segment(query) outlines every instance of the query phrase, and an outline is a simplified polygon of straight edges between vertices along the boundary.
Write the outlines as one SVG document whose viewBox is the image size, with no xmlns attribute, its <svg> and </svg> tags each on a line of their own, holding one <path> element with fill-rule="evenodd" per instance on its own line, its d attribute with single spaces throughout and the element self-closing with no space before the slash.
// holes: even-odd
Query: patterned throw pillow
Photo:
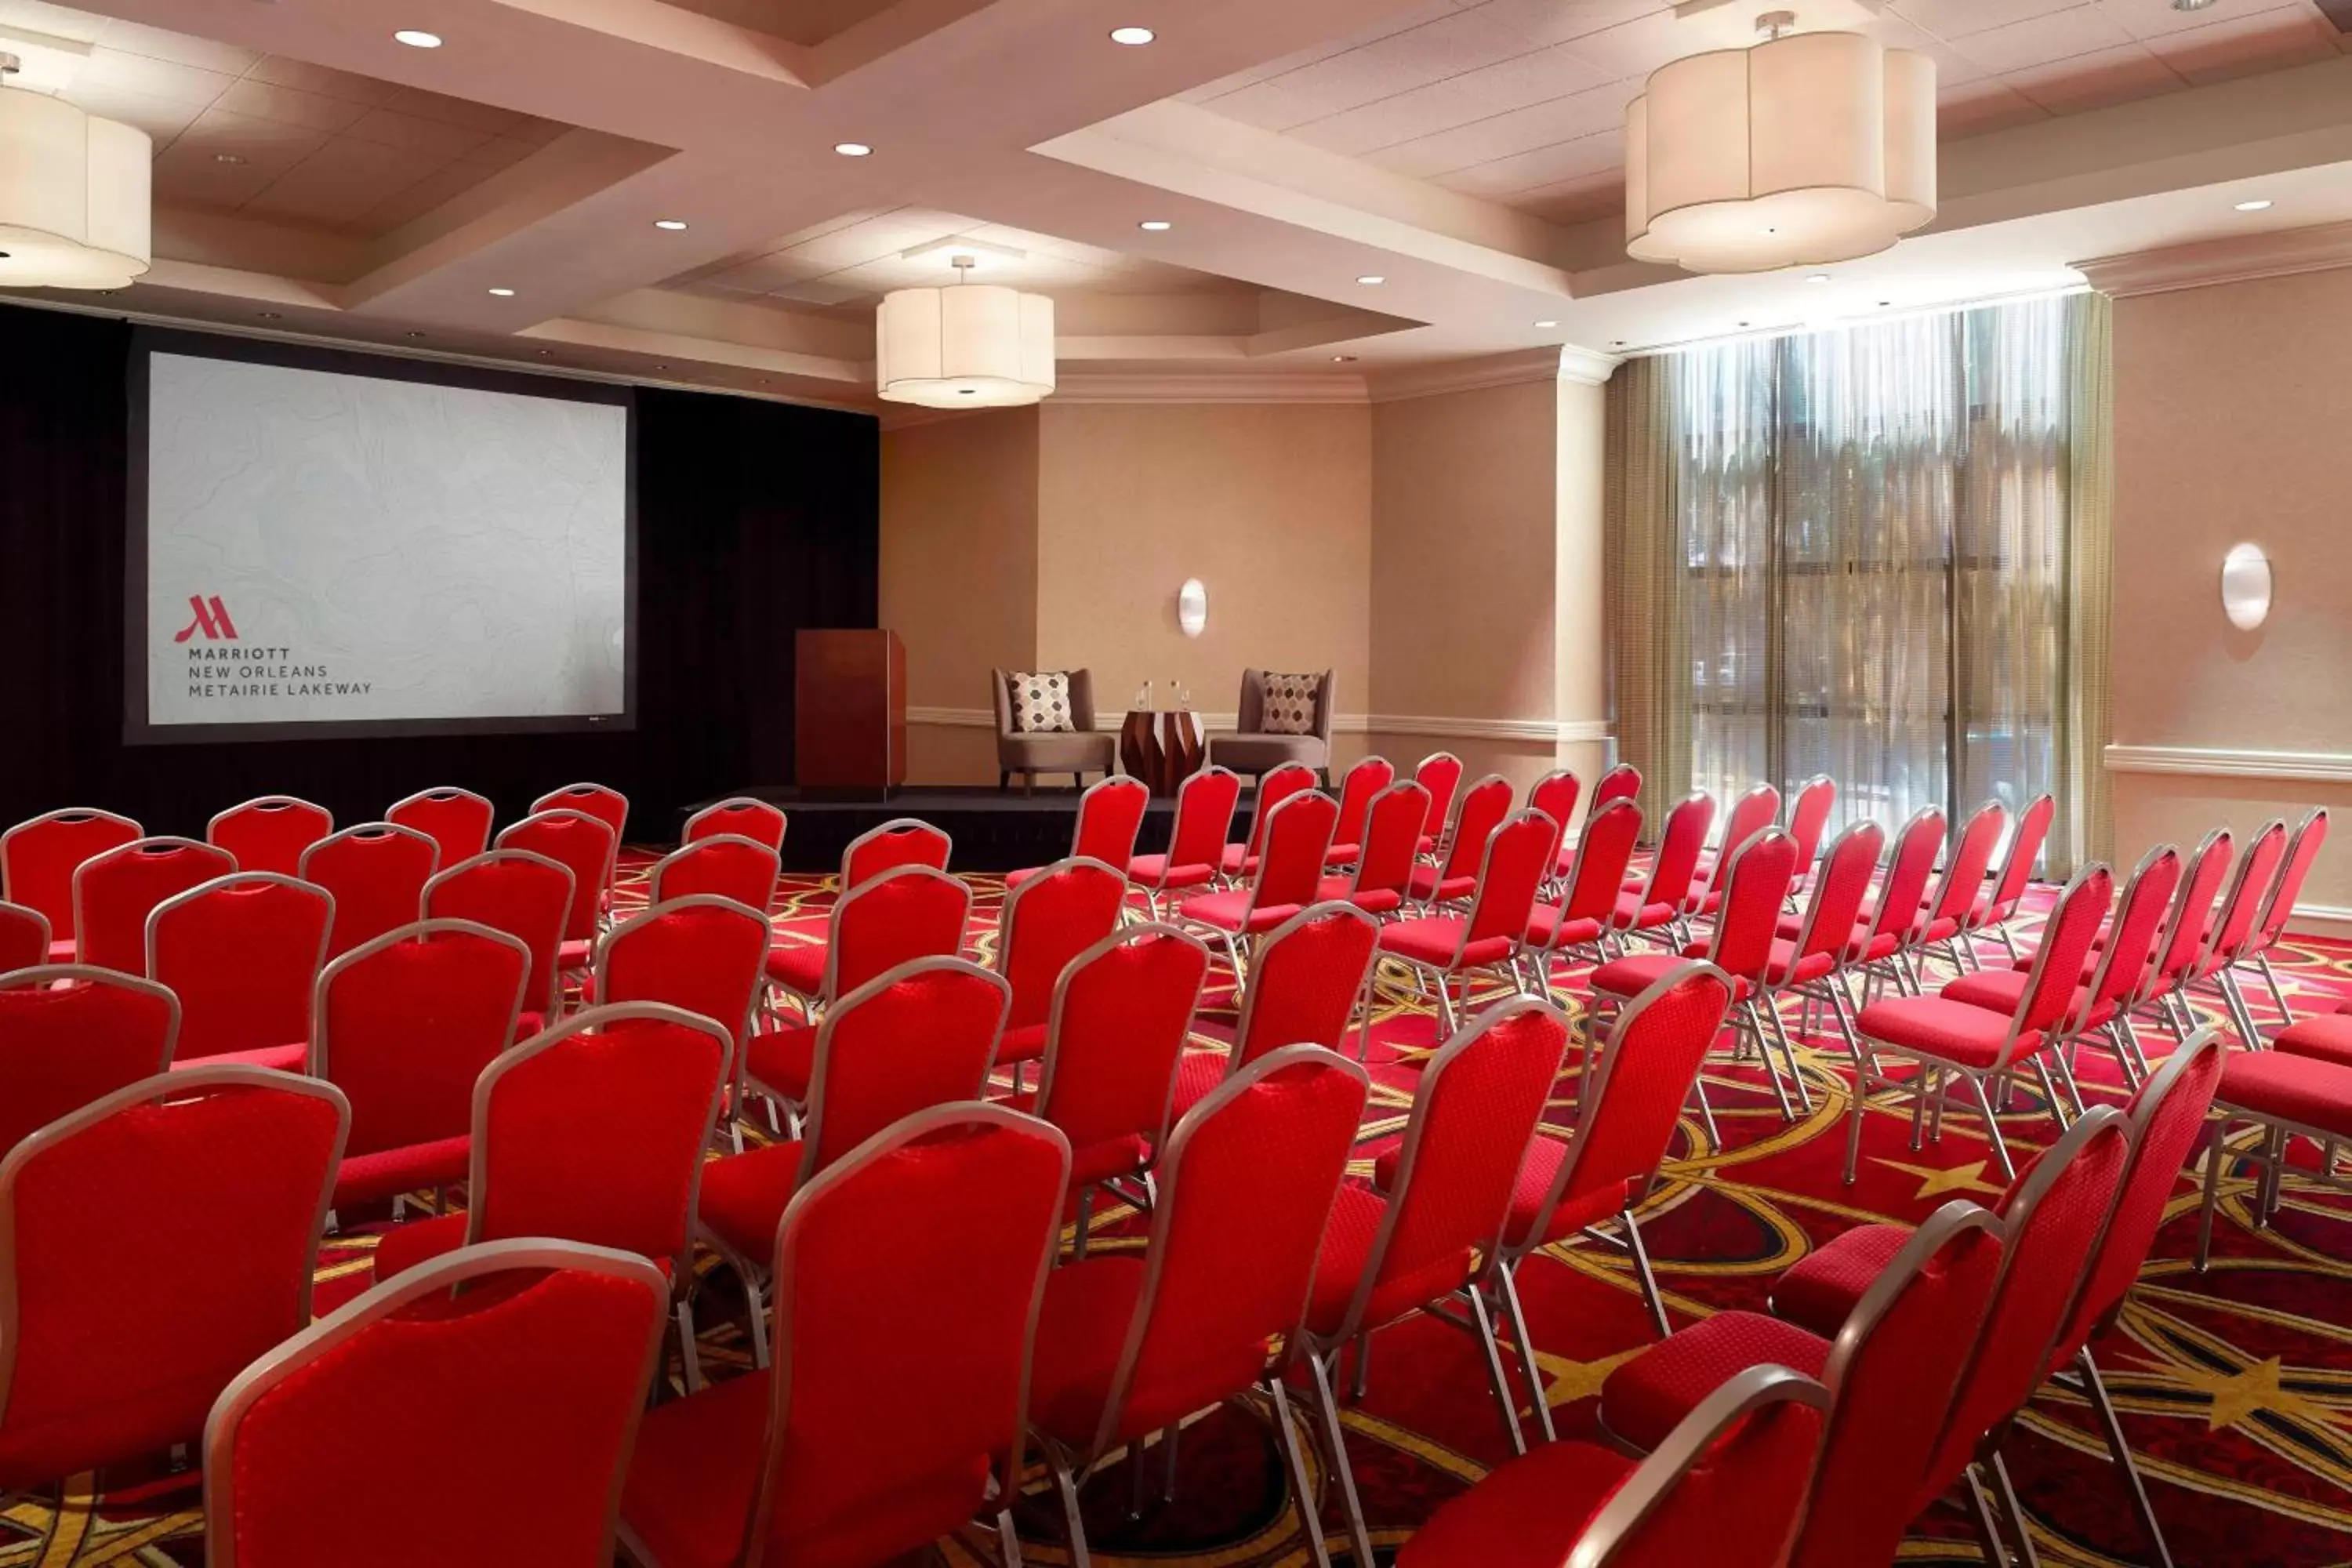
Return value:
<svg viewBox="0 0 2352 1568">
<path fill-rule="evenodd" d="M 1262 676 L 1263 703 L 1262 733 L 1308 735 L 1316 733 L 1316 697 L 1322 679 L 1319 674 L 1286 674 L 1267 672 Z"/>
<path fill-rule="evenodd" d="M 1076 731 L 1067 672 L 1013 673 L 1008 676 L 1014 731 L 1021 733 L 1067 732 Z"/>
</svg>

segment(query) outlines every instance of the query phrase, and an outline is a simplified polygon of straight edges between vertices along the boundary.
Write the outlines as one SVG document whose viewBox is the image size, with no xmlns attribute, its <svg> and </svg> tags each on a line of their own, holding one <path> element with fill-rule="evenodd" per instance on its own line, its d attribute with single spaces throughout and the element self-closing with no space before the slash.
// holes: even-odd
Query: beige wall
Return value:
<svg viewBox="0 0 2352 1568">
<path fill-rule="evenodd" d="M 2121 299 L 2115 305 L 2116 490 L 2113 602 L 2112 740 L 2118 746 L 2306 752 L 2352 758 L 2352 268 Z M 2340 821 L 2352 807 L 2352 789 L 2339 784 L 2117 772 L 2113 776 L 2116 859 L 2126 866 L 2156 840 L 2190 843 L 2219 822 L 2247 831 L 2267 817 L 2325 804 Z M 2221 611 L 2218 575 L 2224 552 L 2240 541 L 2258 543 L 2272 560 L 2275 594 L 2269 621 L 2252 633 L 2235 630 Z M 2306 887 L 2305 903 L 2352 909 L 2352 835 L 2338 834 Z"/>
</svg>

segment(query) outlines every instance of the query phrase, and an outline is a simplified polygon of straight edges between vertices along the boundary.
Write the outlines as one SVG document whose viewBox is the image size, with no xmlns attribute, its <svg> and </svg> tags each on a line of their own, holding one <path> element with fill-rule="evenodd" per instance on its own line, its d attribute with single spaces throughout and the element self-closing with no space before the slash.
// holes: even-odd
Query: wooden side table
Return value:
<svg viewBox="0 0 2352 1568">
<path fill-rule="evenodd" d="M 1201 768 L 1205 753 L 1204 733 L 1198 714 L 1190 710 L 1129 710 L 1120 731 L 1120 757 L 1124 772 L 1145 782 L 1155 796 L 1172 796 L 1184 780 Z"/>
</svg>

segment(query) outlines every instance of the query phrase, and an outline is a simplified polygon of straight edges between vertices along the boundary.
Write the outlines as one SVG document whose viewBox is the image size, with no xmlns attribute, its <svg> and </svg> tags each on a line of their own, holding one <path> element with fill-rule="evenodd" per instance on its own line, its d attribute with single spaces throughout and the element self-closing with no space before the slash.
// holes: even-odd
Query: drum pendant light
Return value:
<svg viewBox="0 0 2352 1568">
<path fill-rule="evenodd" d="M 877 315 L 877 380 L 882 399 L 942 408 L 997 407 L 1035 404 L 1055 388 L 1054 301 L 1048 297 L 967 281 L 974 258 L 960 254 L 952 258 L 960 278 L 954 287 L 898 289 L 885 295 Z"/>
<path fill-rule="evenodd" d="M 19 88 L 0 85 L 0 286 L 102 289 L 122 288 L 148 270 L 152 262 L 150 192 L 152 153 L 150 136 L 134 127 L 90 115 L 60 99 Z M 20 68 L 16 56 L 0 53 L 0 83 Z"/>
</svg>

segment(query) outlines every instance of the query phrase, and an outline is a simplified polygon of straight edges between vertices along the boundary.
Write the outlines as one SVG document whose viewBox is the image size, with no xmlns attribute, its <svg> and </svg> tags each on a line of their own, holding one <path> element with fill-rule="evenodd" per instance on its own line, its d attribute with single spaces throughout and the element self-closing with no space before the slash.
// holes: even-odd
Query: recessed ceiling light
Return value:
<svg viewBox="0 0 2352 1568">
<path fill-rule="evenodd" d="M 1365 286 L 1377 286 L 1384 284 L 1386 280 L 1383 275 L 1360 275 L 1355 279 L 1358 284 Z"/>
<path fill-rule="evenodd" d="M 653 226 L 662 230 L 674 232 L 686 231 L 689 226 L 686 220 L 674 218 L 655 219 Z"/>
<path fill-rule="evenodd" d="M 1333 363 L 1356 363 L 1357 356 L 1347 354 L 1337 354 L 1332 357 Z"/>
<path fill-rule="evenodd" d="M 2269 199 L 2252 199 L 2234 204 L 2234 210 L 2241 212 L 2256 212 L 2269 209 L 2274 204 Z"/>
<path fill-rule="evenodd" d="M 537 351 L 538 357 L 546 358 L 552 357 L 553 352 L 552 350 L 543 348 Z"/>
<path fill-rule="evenodd" d="M 509 287 L 491 287 L 487 290 L 491 296 L 502 298 L 511 298 L 516 294 L 516 290 Z"/>
<path fill-rule="evenodd" d="M 409 330 L 403 334 L 407 338 L 412 340 L 424 338 L 426 334 L 421 330 Z"/>
<path fill-rule="evenodd" d="M 1150 232 L 1165 232 L 1172 229 L 1172 223 L 1169 220 L 1154 219 L 1139 222 L 1139 228 Z"/>
<path fill-rule="evenodd" d="M 264 310 L 257 313 L 258 319 L 264 321 L 274 321 L 281 319 L 281 312 Z"/>
<path fill-rule="evenodd" d="M 1148 45 L 1155 40 L 1156 35 L 1152 29 L 1138 26 L 1125 26 L 1112 29 L 1109 36 L 1113 42 L 1130 47 Z"/>
<path fill-rule="evenodd" d="M 1808 284 L 1822 285 L 1830 283 L 1832 279 L 1831 275 L 1827 273 L 1816 273 L 1808 276 L 1805 280 Z"/>
<path fill-rule="evenodd" d="M 417 29 L 402 29 L 394 32 L 393 36 L 395 41 L 410 47 L 426 49 L 437 48 L 443 45 L 442 37 L 430 32 Z"/>
<path fill-rule="evenodd" d="M 869 144 L 855 142 L 845 142 L 835 144 L 834 151 L 838 154 L 848 157 L 863 157 L 870 155 L 874 150 Z"/>
<path fill-rule="evenodd" d="M 231 153 L 218 153 L 214 155 L 214 161 L 217 163 L 228 165 L 241 165 L 248 162 L 245 156 Z"/>
<path fill-rule="evenodd" d="M 2216 4 L 2218 0 L 2171 0 L 2172 8 L 2179 12 L 2191 13 L 2206 9 Z"/>
<path fill-rule="evenodd" d="M 1546 330 L 1556 329 L 1559 323 L 1555 320 L 1546 319 L 1536 321 L 1533 324 L 1538 330 Z"/>
</svg>

